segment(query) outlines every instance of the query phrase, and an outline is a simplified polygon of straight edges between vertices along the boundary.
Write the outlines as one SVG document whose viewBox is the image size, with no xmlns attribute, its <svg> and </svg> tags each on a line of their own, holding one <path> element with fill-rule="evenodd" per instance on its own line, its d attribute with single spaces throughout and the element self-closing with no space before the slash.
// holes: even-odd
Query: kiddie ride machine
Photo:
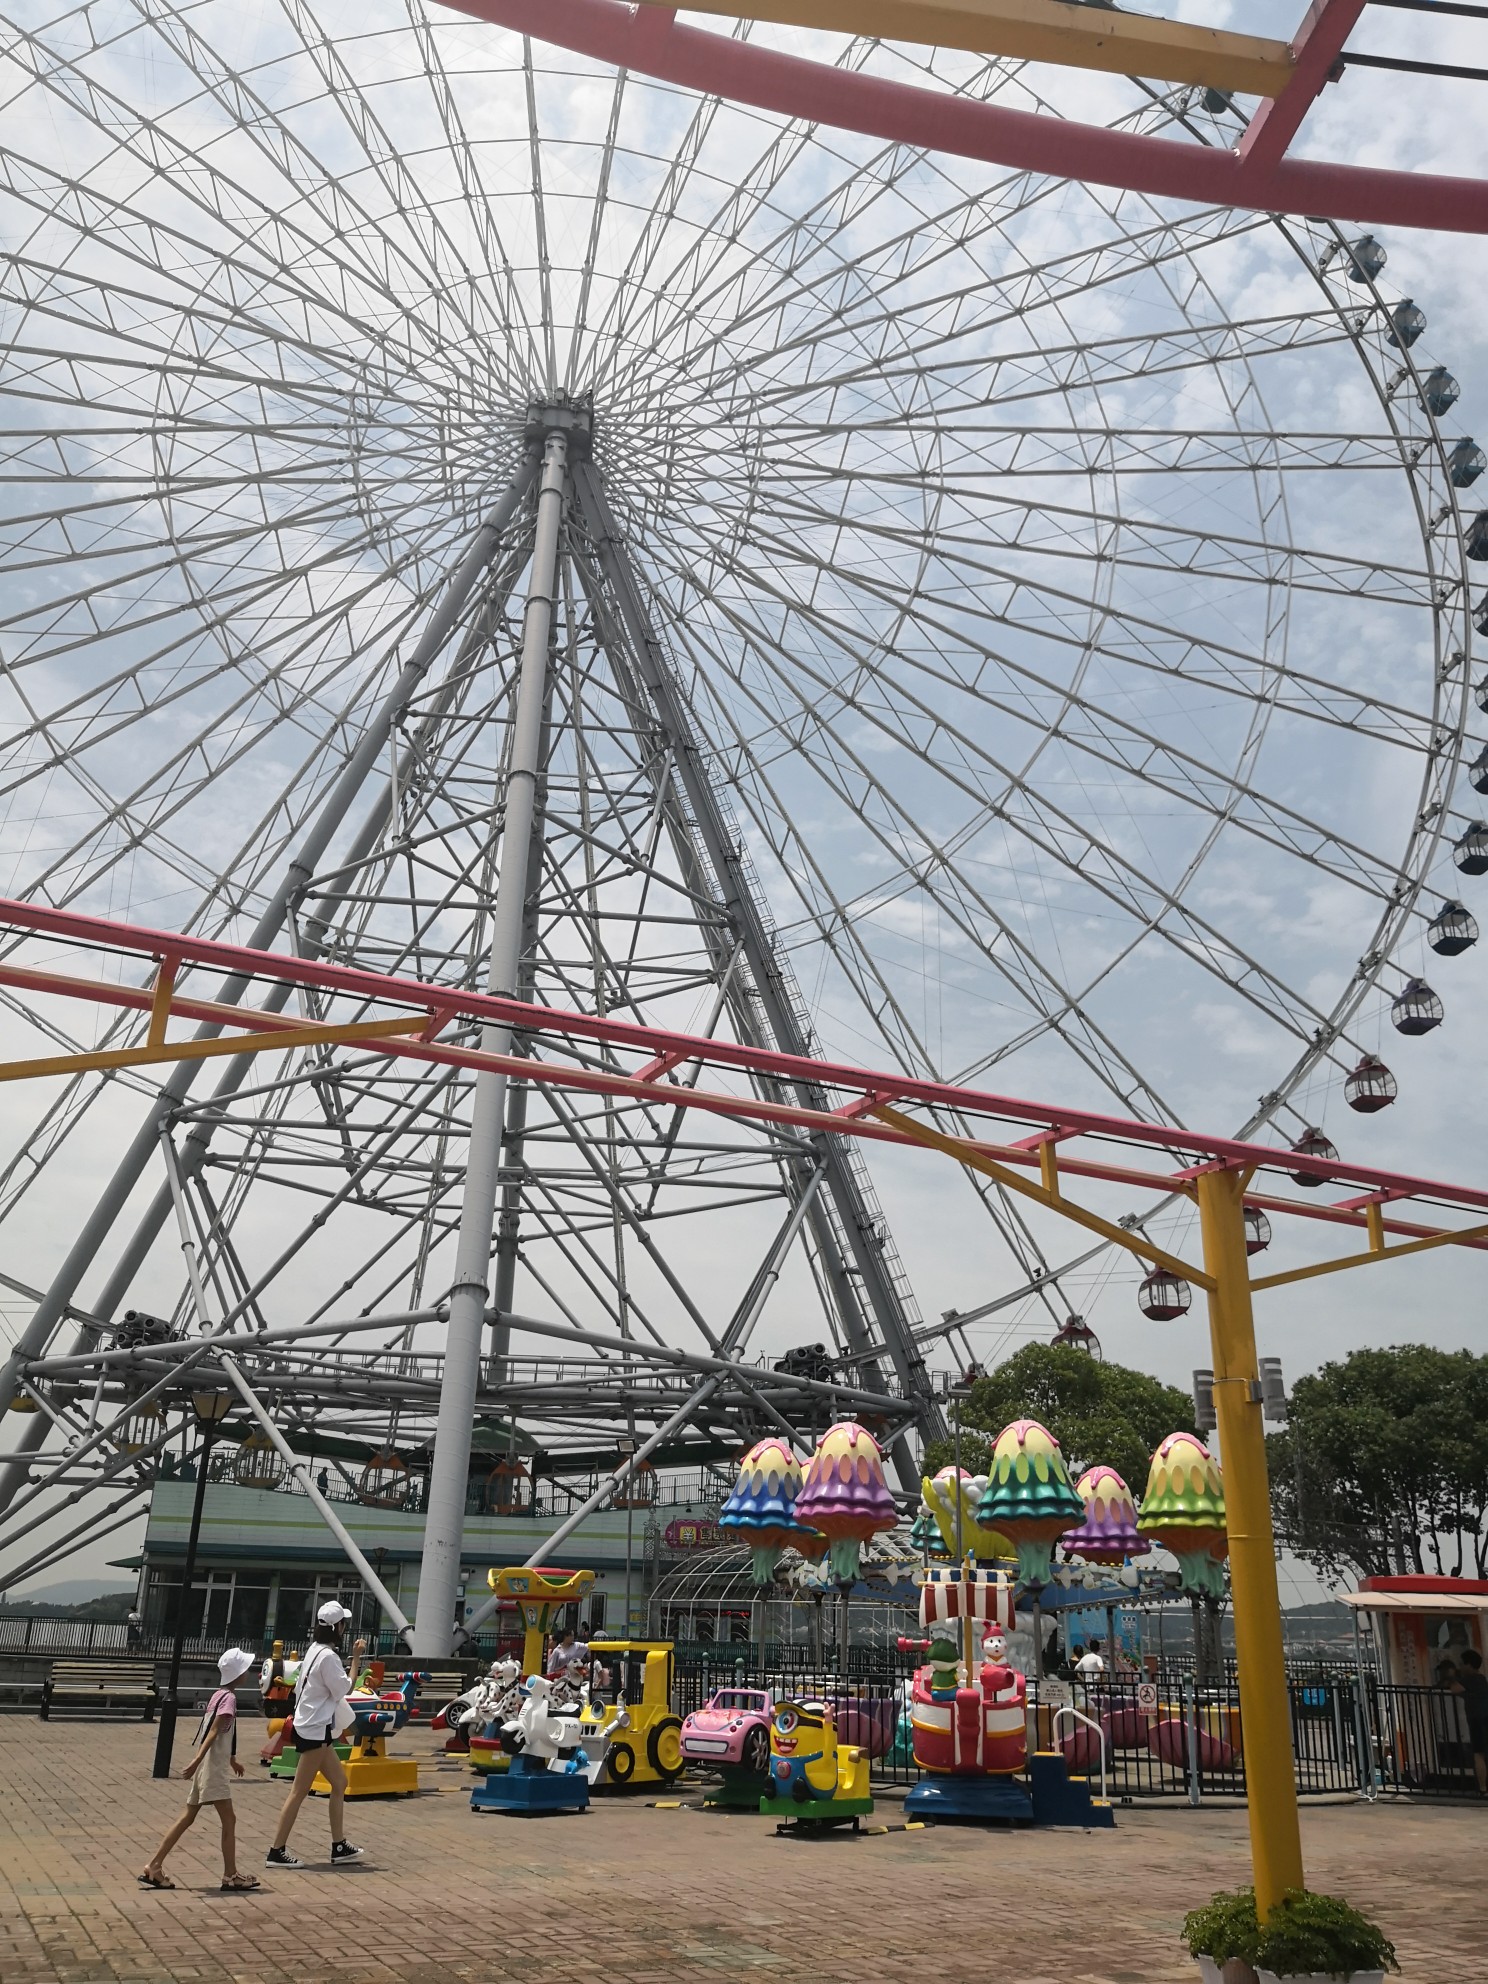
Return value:
<svg viewBox="0 0 1488 1984">
<path fill-rule="evenodd" d="M 593 1780 L 598 1788 L 672 1784 L 686 1764 L 681 1742 L 682 1723 L 672 1708 L 674 1649 L 671 1641 L 594 1639 L 589 1647 L 594 1663 L 602 1663 L 611 1673 L 615 1707 L 608 1709 L 591 1691 L 580 1712 L 579 1721 L 586 1748 L 593 1752 L 595 1736 L 608 1736 L 608 1743 Z"/>
<path fill-rule="evenodd" d="M 914 1674 L 911 1690 L 913 1757 L 925 1775 L 905 1798 L 907 1818 L 1092 1826 L 1114 1826 L 1114 1814 L 1108 1800 L 1091 1798 L 1088 1780 L 1071 1776 L 1063 1752 L 1038 1753 L 1028 1765 L 1026 1679 L 1004 1661 L 1005 1635 L 1013 1626 L 1012 1590 L 1004 1576 L 974 1569 L 969 1558 L 961 1569 L 932 1567 L 922 1575 L 920 1619 L 929 1641 L 899 1641 L 902 1650 L 928 1651 L 929 1661 Z M 1019 1781 L 1027 1768 L 1028 1786 Z"/>
<path fill-rule="evenodd" d="M 860 1818 L 873 1812 L 867 1753 L 856 1746 L 839 1743 L 832 1710 L 820 1700 L 780 1701 L 775 1705 L 770 1734 L 770 1791 L 759 1800 L 759 1813 L 781 1820 L 776 1832 L 805 1828 L 816 1829 L 848 1824 L 857 1832 Z"/>
<path fill-rule="evenodd" d="M 501 1730 L 516 1718 L 526 1698 L 521 1683 L 543 1673 L 545 1641 L 556 1613 L 563 1606 L 581 1601 L 594 1582 L 594 1571 L 584 1570 L 571 1573 L 528 1567 L 512 1567 L 488 1571 L 487 1585 L 498 1598 L 515 1603 L 525 1632 L 520 1668 L 509 1662 L 497 1663 L 471 1706 L 477 1711 L 469 1720 L 469 1768 L 479 1776 L 509 1769 L 510 1754 L 501 1743 Z"/>
<path fill-rule="evenodd" d="M 603 1765 L 611 1725 L 593 1727 L 586 1733 L 593 1753 L 584 1747 L 585 1734 L 577 1717 L 557 1715 L 551 1707 L 552 1684 L 540 1673 L 522 1683 L 525 1698 L 516 1719 L 502 1728 L 501 1741 L 510 1763 L 504 1772 L 491 1771 L 471 1792 L 471 1809 L 478 1811 L 492 1810 L 520 1817 L 586 1811 L 590 1802 L 590 1784 Z"/>
</svg>

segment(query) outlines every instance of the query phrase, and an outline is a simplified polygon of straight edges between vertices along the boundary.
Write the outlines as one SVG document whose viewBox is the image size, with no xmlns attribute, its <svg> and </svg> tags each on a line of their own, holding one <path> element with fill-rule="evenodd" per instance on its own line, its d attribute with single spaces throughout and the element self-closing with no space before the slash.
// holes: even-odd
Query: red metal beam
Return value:
<svg viewBox="0 0 1488 1984">
<path fill-rule="evenodd" d="M 1355 222 L 1488 233 L 1488 184 L 1481 180 L 1271 157 L 1270 116 L 1256 131 L 1248 158 L 1235 151 L 1145 136 L 1013 109 L 838 68 L 676 23 L 670 14 L 648 5 L 634 10 L 616 0 L 441 0 L 456 11 L 656 79 L 775 113 L 937 152 L 1184 201 Z M 1316 91 L 1294 100 L 1291 85 L 1275 103 L 1289 107 L 1276 126 L 1278 135 L 1295 109 L 1297 125 Z M 1341 15 L 1322 7 L 1328 20 L 1315 22 L 1318 62 Z"/>
<path fill-rule="evenodd" d="M 1334 74 L 1344 44 L 1362 12 L 1367 0 L 1315 0 L 1292 46 L 1295 65 L 1292 79 L 1279 97 L 1262 101 L 1249 123 L 1237 148 L 1244 178 L 1254 173 L 1260 181 L 1279 164 L 1316 98 Z"/>
<path fill-rule="evenodd" d="M 502 1024 L 554 1046 L 579 1040 L 646 1057 L 639 1074 L 503 1055 L 403 1035 L 377 1044 L 377 1051 L 448 1065 L 501 1068 L 519 1079 L 591 1092 L 617 1094 L 736 1117 L 779 1122 L 902 1143 L 899 1132 L 841 1109 L 695 1088 L 645 1077 L 661 1062 L 671 1068 L 691 1064 L 864 1098 L 869 1107 L 891 1101 L 1036 1128 L 1041 1134 L 1013 1143 L 972 1141 L 987 1156 L 1036 1168 L 1046 1133 L 1161 1151 L 1183 1168 L 1167 1173 L 1062 1151 L 1059 1172 L 1156 1192 L 1179 1189 L 1195 1163 L 1305 1176 L 1394 1201 L 1409 1199 L 1470 1211 L 1488 1211 L 1488 1192 L 1200 1133 L 822 1060 L 475 993 L 403 977 L 229 944 L 0 897 L 0 929 L 43 934 L 91 949 L 120 952 L 223 974 L 304 986 L 353 1000 L 437 1015 L 442 1026 L 457 1018 Z M 80 979 L 8 962 L 0 965 L 0 981 L 26 990 L 149 1010 L 154 988 Z M 282 1031 L 298 1023 L 290 1017 L 196 998 L 172 989 L 172 1013 L 256 1031 Z M 1316 1205 L 1247 1193 L 1247 1199 L 1269 1210 L 1363 1226 L 1366 1216 L 1360 1205 Z M 1433 1230 L 1391 1222 L 1391 1230 L 1418 1236 Z"/>
</svg>

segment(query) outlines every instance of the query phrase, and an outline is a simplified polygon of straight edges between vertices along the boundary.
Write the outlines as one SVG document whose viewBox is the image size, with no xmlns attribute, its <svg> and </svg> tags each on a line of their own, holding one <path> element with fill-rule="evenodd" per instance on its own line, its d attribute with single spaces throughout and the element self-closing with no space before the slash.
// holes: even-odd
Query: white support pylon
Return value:
<svg viewBox="0 0 1488 1984">
<path fill-rule="evenodd" d="M 451 1651 L 476 1397 L 480 1374 L 508 1081 L 505 1072 L 483 1071 L 476 1081 L 427 1508 L 412 1650 L 417 1658 L 447 1657 Z M 529 588 L 524 609 L 521 652 L 507 776 L 487 991 L 512 997 L 517 991 L 531 842 L 541 764 L 544 701 L 553 618 L 558 549 L 568 478 L 568 440 L 563 426 L 553 426 L 545 433 Z M 512 1028 L 487 1025 L 480 1036 L 484 1052 L 510 1054 Z"/>
</svg>

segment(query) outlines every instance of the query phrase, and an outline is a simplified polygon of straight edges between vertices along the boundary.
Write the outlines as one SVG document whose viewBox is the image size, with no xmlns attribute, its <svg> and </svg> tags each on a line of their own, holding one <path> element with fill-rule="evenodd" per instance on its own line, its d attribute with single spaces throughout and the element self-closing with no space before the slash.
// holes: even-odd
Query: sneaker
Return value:
<svg viewBox="0 0 1488 1984">
<path fill-rule="evenodd" d="M 284 1848 L 271 1847 L 266 1854 L 265 1865 L 271 1868 L 294 1870 L 302 1869 L 305 1863 Z"/>
<path fill-rule="evenodd" d="M 365 1857 L 364 1850 L 347 1841 L 343 1840 L 332 1844 L 331 1860 L 333 1865 L 342 1864 L 360 1860 Z"/>
</svg>

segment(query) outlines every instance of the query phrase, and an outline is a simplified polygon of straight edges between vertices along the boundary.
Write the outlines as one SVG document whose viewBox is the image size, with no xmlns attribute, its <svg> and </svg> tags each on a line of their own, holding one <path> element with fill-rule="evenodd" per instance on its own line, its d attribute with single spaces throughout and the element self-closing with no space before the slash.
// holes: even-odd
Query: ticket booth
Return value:
<svg viewBox="0 0 1488 1984">
<path fill-rule="evenodd" d="M 1449 1686 L 1454 1669 L 1469 1648 L 1488 1659 L 1488 1581 L 1429 1576 L 1369 1577 L 1345 1601 L 1371 1627 L 1378 1651 L 1381 1683 L 1379 1733 L 1401 1782 L 1440 1788 L 1472 1783 L 1472 1760 L 1462 1699 Z"/>
</svg>

